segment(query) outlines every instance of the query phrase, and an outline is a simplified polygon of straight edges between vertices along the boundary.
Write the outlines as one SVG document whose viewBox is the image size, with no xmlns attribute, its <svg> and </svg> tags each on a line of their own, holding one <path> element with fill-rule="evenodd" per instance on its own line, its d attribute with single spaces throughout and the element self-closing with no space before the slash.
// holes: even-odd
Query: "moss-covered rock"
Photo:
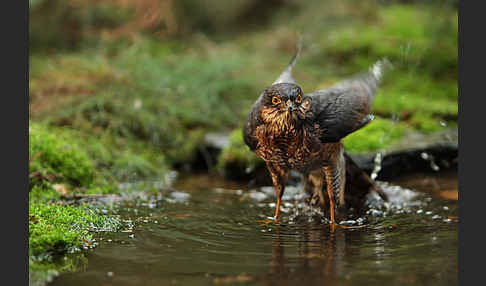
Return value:
<svg viewBox="0 0 486 286">
<path fill-rule="evenodd" d="M 407 130 L 412 130 L 406 124 L 377 117 L 362 129 L 361 129 L 349 135 L 342 140 L 348 153 L 368 153 L 384 149 L 390 146 L 405 135 Z"/>
<path fill-rule="evenodd" d="M 66 182 L 74 186 L 88 186 L 93 183 L 95 176 L 95 165 L 92 159 L 88 155 L 85 150 L 80 147 L 78 143 L 64 133 L 60 132 L 49 132 L 46 127 L 38 124 L 29 124 L 29 182 L 31 187 L 38 185 L 47 180 L 51 182 Z"/>
<path fill-rule="evenodd" d="M 114 217 L 97 213 L 86 207 L 76 207 L 63 205 L 39 203 L 34 201 L 29 204 L 29 255 L 37 257 L 37 259 L 48 258 L 53 254 L 61 254 L 90 246 L 92 242 L 92 232 L 100 230 L 109 231 L 116 231 L 121 225 L 120 220 Z"/>
<path fill-rule="evenodd" d="M 45 197 L 54 198 L 53 185 L 62 186 L 66 194 L 77 192 L 93 194 L 118 192 L 117 184 L 121 181 L 131 181 L 146 178 L 163 178 L 168 169 L 165 156 L 152 146 L 138 142 L 133 142 L 114 137 L 109 134 L 101 134 L 95 137 L 79 131 L 64 127 L 53 127 L 45 124 L 31 123 L 29 129 L 29 137 L 30 141 L 29 148 L 29 180 L 32 195 L 38 198 L 42 197 L 42 190 L 45 191 Z"/>
</svg>

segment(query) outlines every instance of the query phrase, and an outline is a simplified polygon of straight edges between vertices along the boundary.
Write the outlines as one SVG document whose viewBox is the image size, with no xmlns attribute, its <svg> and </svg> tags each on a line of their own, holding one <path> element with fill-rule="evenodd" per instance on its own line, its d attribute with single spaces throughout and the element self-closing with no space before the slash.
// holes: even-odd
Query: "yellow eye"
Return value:
<svg viewBox="0 0 486 286">
<path fill-rule="evenodd" d="M 295 102 L 296 100 L 296 103 L 300 104 L 302 101 L 302 96 L 299 94 L 296 98 Z"/>
<path fill-rule="evenodd" d="M 273 96 L 272 98 L 272 102 L 275 106 L 276 105 L 280 103 L 280 98 L 277 96 Z"/>
</svg>

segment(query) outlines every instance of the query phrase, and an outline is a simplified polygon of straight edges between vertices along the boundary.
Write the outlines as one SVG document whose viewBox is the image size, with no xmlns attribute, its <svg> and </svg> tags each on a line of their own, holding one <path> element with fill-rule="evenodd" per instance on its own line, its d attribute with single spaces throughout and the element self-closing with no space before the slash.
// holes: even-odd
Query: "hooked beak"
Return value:
<svg viewBox="0 0 486 286">
<path fill-rule="evenodd" d="M 288 100 L 287 103 L 287 109 L 290 113 L 291 112 L 294 110 L 294 105 L 292 101 Z"/>
</svg>

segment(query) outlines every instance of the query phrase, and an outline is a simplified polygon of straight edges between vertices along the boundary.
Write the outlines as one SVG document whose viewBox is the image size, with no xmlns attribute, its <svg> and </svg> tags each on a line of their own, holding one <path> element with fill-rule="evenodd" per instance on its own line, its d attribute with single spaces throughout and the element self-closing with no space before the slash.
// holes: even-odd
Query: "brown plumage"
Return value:
<svg viewBox="0 0 486 286">
<path fill-rule="evenodd" d="M 378 85 L 385 67 L 386 61 L 380 61 L 371 67 L 369 71 L 342 82 L 330 88 L 305 94 L 292 78 L 291 73 L 300 52 L 300 45 L 295 56 L 285 70 L 275 82 L 263 91 L 250 110 L 244 125 L 243 132 L 245 143 L 260 157 L 264 160 L 271 175 L 277 196 L 277 206 L 274 218 L 278 218 L 281 200 L 285 187 L 285 182 L 292 168 L 302 173 L 305 191 L 311 193 L 324 207 L 326 199 L 321 191 L 325 184 L 329 202 L 330 220 L 335 223 L 335 213 L 338 207 L 344 205 L 344 192 L 346 173 L 346 159 L 344 149 L 341 139 L 369 123 L 373 118 L 369 111 Z"/>
</svg>

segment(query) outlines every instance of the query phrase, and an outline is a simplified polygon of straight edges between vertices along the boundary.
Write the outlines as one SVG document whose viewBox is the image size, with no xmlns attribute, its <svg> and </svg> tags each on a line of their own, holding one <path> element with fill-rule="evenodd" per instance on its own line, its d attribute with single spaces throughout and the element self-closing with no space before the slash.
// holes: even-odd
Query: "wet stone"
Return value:
<svg viewBox="0 0 486 286">
<path fill-rule="evenodd" d="M 183 192 L 175 191 L 170 193 L 170 197 L 175 200 L 179 202 L 183 202 L 187 200 L 190 196 L 190 194 Z"/>
<path fill-rule="evenodd" d="M 264 193 L 256 191 L 251 191 L 247 193 L 246 197 L 250 199 L 258 201 L 262 201 L 268 198 L 268 197 L 269 196 Z"/>
<path fill-rule="evenodd" d="M 339 224 L 347 226 L 352 226 L 357 224 L 357 221 L 353 220 L 349 220 L 345 221 L 341 221 Z"/>
</svg>

